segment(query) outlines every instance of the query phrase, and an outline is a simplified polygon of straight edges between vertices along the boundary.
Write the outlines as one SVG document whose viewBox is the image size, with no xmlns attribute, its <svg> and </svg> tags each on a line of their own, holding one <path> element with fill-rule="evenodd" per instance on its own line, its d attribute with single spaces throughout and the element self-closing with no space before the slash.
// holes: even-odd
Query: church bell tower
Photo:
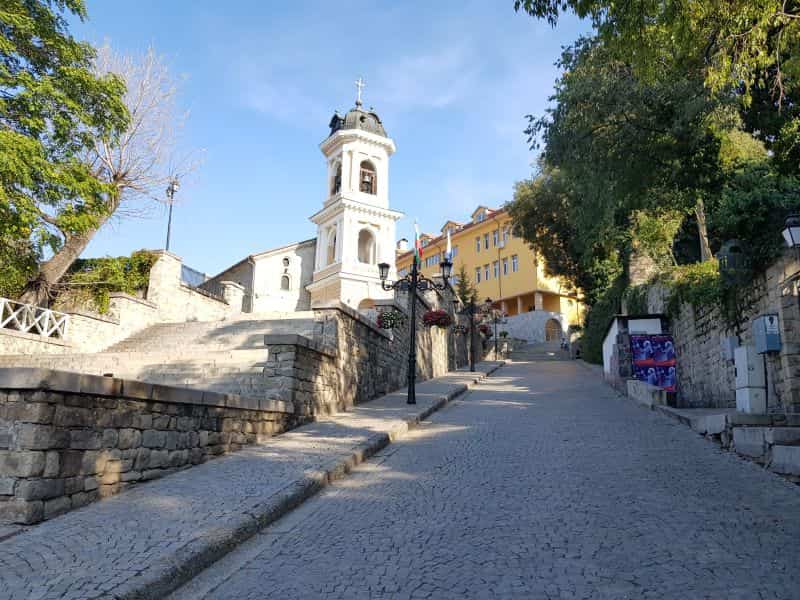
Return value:
<svg viewBox="0 0 800 600">
<path fill-rule="evenodd" d="M 357 310 L 372 308 L 374 300 L 392 297 L 393 292 L 382 290 L 377 264 L 384 262 L 391 264 L 389 279 L 396 279 L 394 249 L 396 222 L 404 215 L 389 208 L 388 187 L 389 159 L 395 150 L 395 143 L 388 136 L 379 117 L 372 108 L 365 110 L 362 105 L 361 95 L 364 84 L 360 78 L 356 83 L 358 92 L 355 106 L 343 116 L 336 112 L 329 123 L 330 133 L 320 146 L 327 163 L 327 190 L 322 209 L 309 218 L 317 227 L 317 242 L 313 280 L 307 287 L 311 297 L 311 307 L 318 307 L 342 302 Z"/>
</svg>

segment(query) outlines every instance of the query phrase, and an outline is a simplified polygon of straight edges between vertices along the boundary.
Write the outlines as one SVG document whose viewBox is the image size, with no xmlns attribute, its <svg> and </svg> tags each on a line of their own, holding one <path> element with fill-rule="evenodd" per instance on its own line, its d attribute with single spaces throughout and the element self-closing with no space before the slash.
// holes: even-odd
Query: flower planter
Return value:
<svg viewBox="0 0 800 600">
<path fill-rule="evenodd" d="M 452 325 L 453 320 L 450 314 L 443 310 L 432 310 L 426 312 L 423 316 L 423 325 L 430 327 L 434 326 L 442 328 L 446 328 Z"/>
</svg>

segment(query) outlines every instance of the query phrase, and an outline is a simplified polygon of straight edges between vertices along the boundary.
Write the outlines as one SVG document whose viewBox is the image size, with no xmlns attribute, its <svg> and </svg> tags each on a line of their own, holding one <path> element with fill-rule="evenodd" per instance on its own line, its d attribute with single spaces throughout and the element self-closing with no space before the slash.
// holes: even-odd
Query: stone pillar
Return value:
<svg viewBox="0 0 800 600">
<path fill-rule="evenodd" d="M 153 265 L 150 272 L 147 294 L 147 300 L 157 304 L 159 304 L 174 296 L 176 288 L 180 287 L 181 275 L 182 259 L 176 255 L 170 252 L 161 250 L 154 253 L 159 257 Z"/>
<path fill-rule="evenodd" d="M 223 297 L 230 307 L 230 314 L 238 314 L 242 312 L 243 306 L 243 301 L 245 293 L 245 287 L 236 282 L 232 281 L 221 281 L 220 283 L 223 289 Z"/>
<path fill-rule="evenodd" d="M 534 308 L 538 311 L 543 310 L 543 295 L 539 292 L 535 292 L 534 299 Z"/>
</svg>

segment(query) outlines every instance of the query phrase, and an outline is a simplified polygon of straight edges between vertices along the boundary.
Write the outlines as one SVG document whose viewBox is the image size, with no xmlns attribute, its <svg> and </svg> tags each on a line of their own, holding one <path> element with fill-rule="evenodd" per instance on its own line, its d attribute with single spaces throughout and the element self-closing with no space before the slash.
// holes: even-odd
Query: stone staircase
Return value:
<svg viewBox="0 0 800 600">
<path fill-rule="evenodd" d="M 313 311 L 293 313 L 246 314 L 234 319 L 155 324 L 100 352 L 96 353 L 17 355 L 0 356 L 0 367 L 31 367 L 98 375 L 112 374 L 116 377 L 166 385 L 194 388 L 253 397 L 269 397 L 281 384 L 265 366 L 268 357 L 263 338 L 268 334 L 298 334 L 314 339 L 322 339 L 323 323 L 315 319 Z"/>
<path fill-rule="evenodd" d="M 544 342 L 529 344 L 515 348 L 511 353 L 510 358 L 515 361 L 555 361 L 570 360 L 569 351 L 561 349 L 560 342 Z"/>
</svg>

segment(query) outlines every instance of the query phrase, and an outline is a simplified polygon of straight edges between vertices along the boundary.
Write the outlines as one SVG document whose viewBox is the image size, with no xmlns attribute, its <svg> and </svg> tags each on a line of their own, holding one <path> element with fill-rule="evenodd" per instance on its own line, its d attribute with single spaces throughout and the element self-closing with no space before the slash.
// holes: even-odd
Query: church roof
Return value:
<svg viewBox="0 0 800 600">
<path fill-rule="evenodd" d="M 360 101 L 356 101 L 356 106 L 349 111 L 344 116 L 340 115 L 338 111 L 335 112 L 329 124 L 331 136 L 339 130 L 360 130 L 375 134 L 384 137 L 388 137 L 380 118 L 371 107 L 368 111 L 363 109 Z"/>
</svg>

